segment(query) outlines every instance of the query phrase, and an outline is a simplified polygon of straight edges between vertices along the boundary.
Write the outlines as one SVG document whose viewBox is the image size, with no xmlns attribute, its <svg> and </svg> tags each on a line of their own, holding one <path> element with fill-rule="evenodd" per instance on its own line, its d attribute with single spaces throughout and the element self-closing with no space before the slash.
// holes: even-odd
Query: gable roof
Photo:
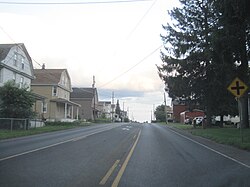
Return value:
<svg viewBox="0 0 250 187">
<path fill-rule="evenodd" d="M 91 99 L 94 97 L 94 91 L 97 92 L 96 88 L 75 88 L 77 87 L 73 88 L 72 87 L 73 91 L 70 96 L 72 98 Z"/>
<path fill-rule="evenodd" d="M 0 44 L 0 61 L 4 60 L 8 54 L 11 48 L 12 48 L 12 44 Z"/>
<path fill-rule="evenodd" d="M 32 62 L 32 60 L 24 44 L 22 43 L 16 43 L 14 44 L 0 44 L 0 60 L 1 62 L 4 58 L 5 59 L 9 52 L 12 47 L 16 46 L 23 51 L 30 62 Z M 31 65 L 33 66 L 32 63 Z"/>
<path fill-rule="evenodd" d="M 66 70 L 67 69 L 34 69 L 34 73 L 36 78 L 33 81 L 32 79 L 32 84 L 37 84 L 54 85 L 59 83 L 60 81 L 62 72 Z"/>
<path fill-rule="evenodd" d="M 30 63 L 31 75 L 32 77 L 29 78 L 34 79 L 34 75 L 32 59 L 29 54 L 24 44 L 22 43 L 15 43 L 13 44 L 0 44 L 0 63 L 6 58 L 9 53 L 11 49 L 12 48 L 16 46 L 17 47 L 22 50 L 25 54 L 26 57 Z"/>
</svg>

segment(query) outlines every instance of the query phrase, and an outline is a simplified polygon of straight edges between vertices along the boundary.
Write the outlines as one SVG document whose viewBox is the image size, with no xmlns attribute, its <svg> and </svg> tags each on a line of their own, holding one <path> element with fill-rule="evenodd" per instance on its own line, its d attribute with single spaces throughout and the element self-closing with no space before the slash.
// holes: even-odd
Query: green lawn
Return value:
<svg viewBox="0 0 250 187">
<path fill-rule="evenodd" d="M 46 125 L 46 126 L 38 128 L 34 128 L 27 130 L 14 130 L 11 132 L 10 130 L 6 130 L 0 129 L 0 139 L 5 139 L 18 137 L 31 135 L 38 134 L 42 133 L 55 131 L 69 129 L 73 128 L 87 126 L 91 124 L 87 123 L 50 123 Z"/>
<path fill-rule="evenodd" d="M 242 133 L 240 129 L 234 128 L 222 128 L 214 127 L 210 128 L 202 129 L 202 127 L 198 127 L 194 129 L 192 125 L 186 125 L 178 123 L 169 123 L 168 126 L 174 127 L 180 129 L 185 130 L 195 135 L 207 138 L 219 143 L 236 146 L 236 147 L 247 150 L 250 150 L 250 129 L 242 129 Z"/>
<path fill-rule="evenodd" d="M 193 129 L 193 126 L 192 125 L 188 125 L 179 123 L 171 123 L 165 124 L 167 123 L 162 123 L 160 124 L 166 125 L 180 129 L 184 130 Z M 198 127 L 196 128 L 200 128 L 202 127 Z"/>
</svg>

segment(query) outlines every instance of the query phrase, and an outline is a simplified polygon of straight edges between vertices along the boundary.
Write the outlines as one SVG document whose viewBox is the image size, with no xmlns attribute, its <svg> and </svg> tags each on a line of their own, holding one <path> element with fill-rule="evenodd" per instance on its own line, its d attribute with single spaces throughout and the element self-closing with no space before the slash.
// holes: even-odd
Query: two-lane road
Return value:
<svg viewBox="0 0 250 187">
<path fill-rule="evenodd" d="M 84 186 L 88 187 L 103 186 L 126 186 L 130 187 L 163 186 L 250 186 L 250 166 L 246 163 L 239 161 L 212 149 L 175 132 L 168 128 L 160 125 L 142 124 L 131 124 L 107 124 L 56 132 L 9 140 L 0 141 L 0 186 Z M 244 152 L 245 155 L 250 158 L 250 152 Z"/>
</svg>

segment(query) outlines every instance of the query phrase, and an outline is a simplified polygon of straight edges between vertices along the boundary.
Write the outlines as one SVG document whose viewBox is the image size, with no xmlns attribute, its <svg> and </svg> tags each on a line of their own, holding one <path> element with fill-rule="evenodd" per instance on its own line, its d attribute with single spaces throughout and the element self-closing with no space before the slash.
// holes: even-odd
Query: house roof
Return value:
<svg viewBox="0 0 250 187">
<path fill-rule="evenodd" d="M 4 60 L 8 54 L 11 48 L 12 48 L 12 44 L 0 44 L 0 61 Z"/>
<path fill-rule="evenodd" d="M 96 88 L 72 88 L 73 90 L 73 91 L 70 96 L 72 98 L 91 99 L 94 97 L 94 89 L 95 89 L 96 92 Z"/>
<path fill-rule="evenodd" d="M 11 48 L 15 46 L 17 46 L 23 51 L 30 62 L 32 62 L 32 60 L 24 44 L 22 43 L 17 43 L 13 44 L 0 44 L 0 61 L 4 60 L 8 54 Z"/>
<path fill-rule="evenodd" d="M 61 103 L 65 103 L 76 106 L 80 107 L 81 105 L 77 103 L 70 101 L 62 98 L 58 98 L 56 99 L 52 99 L 49 101 L 54 102 Z"/>
<path fill-rule="evenodd" d="M 16 43 L 14 44 L 0 44 L 0 62 L 1 64 L 2 60 L 6 59 L 6 58 L 9 53 L 11 49 L 12 48 L 16 46 L 17 47 L 23 51 L 30 64 L 31 72 L 31 77 L 29 78 L 34 79 L 34 75 L 33 66 L 32 60 L 24 44 L 22 43 Z"/>
<path fill-rule="evenodd" d="M 51 85 L 58 84 L 60 81 L 61 76 L 62 72 L 66 70 L 67 69 L 35 69 L 34 72 L 36 78 L 33 81 L 32 79 L 32 84 L 40 84 Z"/>
</svg>

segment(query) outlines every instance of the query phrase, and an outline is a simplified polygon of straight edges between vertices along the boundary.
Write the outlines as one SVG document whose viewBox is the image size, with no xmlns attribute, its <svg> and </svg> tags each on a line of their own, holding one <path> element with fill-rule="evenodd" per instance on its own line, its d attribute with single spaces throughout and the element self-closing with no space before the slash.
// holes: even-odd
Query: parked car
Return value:
<svg viewBox="0 0 250 187">
<path fill-rule="evenodd" d="M 203 117 L 201 116 L 197 117 L 196 116 L 193 120 L 193 124 L 194 123 L 197 125 L 202 125 L 202 123 Z"/>
<path fill-rule="evenodd" d="M 184 120 L 184 123 L 187 124 L 192 124 L 192 119 L 188 118 Z"/>
</svg>

